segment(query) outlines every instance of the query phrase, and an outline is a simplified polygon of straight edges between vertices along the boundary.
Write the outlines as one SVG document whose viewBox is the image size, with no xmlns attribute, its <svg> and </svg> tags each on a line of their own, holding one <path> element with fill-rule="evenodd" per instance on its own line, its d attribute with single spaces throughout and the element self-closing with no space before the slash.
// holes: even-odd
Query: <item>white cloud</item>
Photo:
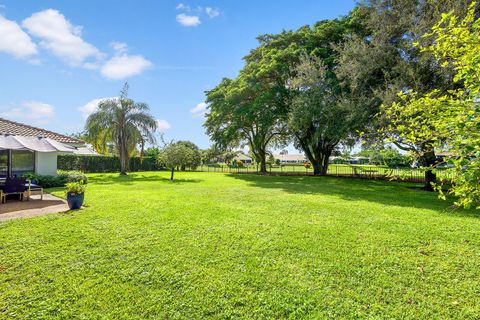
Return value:
<svg viewBox="0 0 480 320">
<path fill-rule="evenodd" d="M 125 53 L 128 49 L 127 43 L 114 41 L 110 43 L 111 47 L 115 50 L 116 53 Z"/>
<path fill-rule="evenodd" d="M 202 23 L 199 16 L 192 15 L 188 15 L 181 13 L 183 14 L 178 14 L 176 17 L 177 22 L 184 26 L 197 26 Z"/>
<path fill-rule="evenodd" d="M 220 15 L 220 11 L 216 8 L 208 7 L 205 8 L 205 13 L 211 18 L 212 18 L 216 17 Z"/>
<path fill-rule="evenodd" d="M 153 66 L 151 62 L 140 55 L 133 55 L 121 54 L 113 57 L 105 63 L 101 69 L 101 74 L 105 77 L 112 80 L 118 80 L 127 78 L 141 73 L 145 70 Z"/>
<path fill-rule="evenodd" d="M 203 114 L 206 111 L 207 105 L 208 107 L 207 103 L 203 102 L 197 104 L 194 108 L 190 110 L 191 113 L 195 115 Z"/>
<path fill-rule="evenodd" d="M 72 25 L 58 10 L 48 9 L 33 14 L 28 18 L 23 21 L 22 25 L 31 35 L 41 39 L 40 45 L 48 50 L 53 54 L 63 60 L 68 64 L 74 66 L 82 65 L 89 58 L 97 59 L 101 58 L 103 54 L 94 46 L 84 41 L 81 37 L 82 27 Z"/>
<path fill-rule="evenodd" d="M 189 11 L 191 10 L 190 6 L 186 5 L 182 3 L 179 3 L 176 7 L 177 10 L 182 10 Z"/>
<path fill-rule="evenodd" d="M 27 33 L 25 33 L 15 21 L 11 21 L 0 15 L 0 52 L 5 52 L 12 55 L 17 58 L 26 58 L 37 54 L 37 50 L 36 46 L 29 37 Z"/>
<path fill-rule="evenodd" d="M 161 119 L 158 119 L 157 122 L 157 127 L 158 131 L 163 132 L 164 132 L 171 128 L 171 126 L 169 122 L 165 120 Z"/>
<path fill-rule="evenodd" d="M 21 103 L 19 107 L 10 108 L 6 111 L 0 112 L 0 117 L 6 118 L 11 120 L 24 121 L 29 121 L 33 122 L 37 124 L 47 124 L 50 120 L 55 114 L 55 108 L 48 104 L 40 102 L 34 101 L 26 101 Z"/>
<path fill-rule="evenodd" d="M 89 115 L 95 112 L 98 108 L 98 104 L 102 101 L 108 99 L 116 99 L 116 97 L 105 97 L 107 98 L 102 98 L 94 99 L 90 101 L 86 104 L 78 108 L 78 109 L 82 114 L 83 118 L 87 119 Z"/>
</svg>

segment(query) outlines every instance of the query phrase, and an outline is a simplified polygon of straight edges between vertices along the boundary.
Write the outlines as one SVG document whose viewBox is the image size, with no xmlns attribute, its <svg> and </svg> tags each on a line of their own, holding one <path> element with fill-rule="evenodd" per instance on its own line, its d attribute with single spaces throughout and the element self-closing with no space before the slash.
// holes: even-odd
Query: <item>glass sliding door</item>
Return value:
<svg viewBox="0 0 480 320">
<path fill-rule="evenodd" d="M 16 176 L 20 177 L 26 173 L 35 171 L 35 154 L 33 151 L 25 150 L 11 150 L 11 172 L 12 176 Z"/>
<path fill-rule="evenodd" d="M 9 158 L 9 150 L 0 150 L 0 177 L 4 177 L 8 176 Z"/>
</svg>

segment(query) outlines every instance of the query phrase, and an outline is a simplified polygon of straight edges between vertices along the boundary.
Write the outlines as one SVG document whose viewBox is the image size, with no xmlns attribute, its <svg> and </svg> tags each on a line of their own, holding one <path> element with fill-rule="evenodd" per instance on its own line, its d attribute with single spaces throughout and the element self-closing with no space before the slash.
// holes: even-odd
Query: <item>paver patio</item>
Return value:
<svg viewBox="0 0 480 320">
<path fill-rule="evenodd" d="M 40 196 L 32 196 L 30 201 L 20 201 L 10 200 L 4 204 L 0 204 L 0 222 L 17 218 L 32 217 L 46 214 L 62 212 L 69 210 L 66 200 L 54 196 L 49 194 L 44 194 L 43 200 L 40 200 Z"/>
</svg>

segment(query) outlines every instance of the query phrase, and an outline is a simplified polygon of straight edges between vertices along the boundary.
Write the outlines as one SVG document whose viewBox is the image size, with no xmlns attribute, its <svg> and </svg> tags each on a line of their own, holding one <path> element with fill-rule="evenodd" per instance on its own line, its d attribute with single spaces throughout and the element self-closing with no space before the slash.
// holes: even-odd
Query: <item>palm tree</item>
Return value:
<svg viewBox="0 0 480 320">
<path fill-rule="evenodd" d="M 157 122 L 150 113 L 150 110 L 147 104 L 134 101 L 128 98 L 128 83 L 125 84 L 118 98 L 106 99 L 100 102 L 98 106 L 98 110 L 89 116 L 86 123 L 85 129 L 88 136 L 97 141 L 102 141 L 103 144 L 112 143 L 116 152 L 119 156 L 121 167 L 120 175 L 125 175 L 129 168 L 129 160 L 131 156 L 136 150 L 137 145 L 140 145 L 142 154 L 145 143 L 154 143 L 155 139 L 154 134 L 157 127 Z"/>
</svg>

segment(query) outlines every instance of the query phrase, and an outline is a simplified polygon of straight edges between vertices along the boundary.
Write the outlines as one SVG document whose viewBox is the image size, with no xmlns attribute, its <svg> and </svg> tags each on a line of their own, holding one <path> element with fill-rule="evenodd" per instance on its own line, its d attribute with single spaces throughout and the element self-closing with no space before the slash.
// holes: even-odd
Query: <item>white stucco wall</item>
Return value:
<svg viewBox="0 0 480 320">
<path fill-rule="evenodd" d="M 56 152 L 35 152 L 35 170 L 37 174 L 44 175 L 50 175 L 55 176 L 57 171 L 57 157 L 58 153 Z"/>
</svg>

